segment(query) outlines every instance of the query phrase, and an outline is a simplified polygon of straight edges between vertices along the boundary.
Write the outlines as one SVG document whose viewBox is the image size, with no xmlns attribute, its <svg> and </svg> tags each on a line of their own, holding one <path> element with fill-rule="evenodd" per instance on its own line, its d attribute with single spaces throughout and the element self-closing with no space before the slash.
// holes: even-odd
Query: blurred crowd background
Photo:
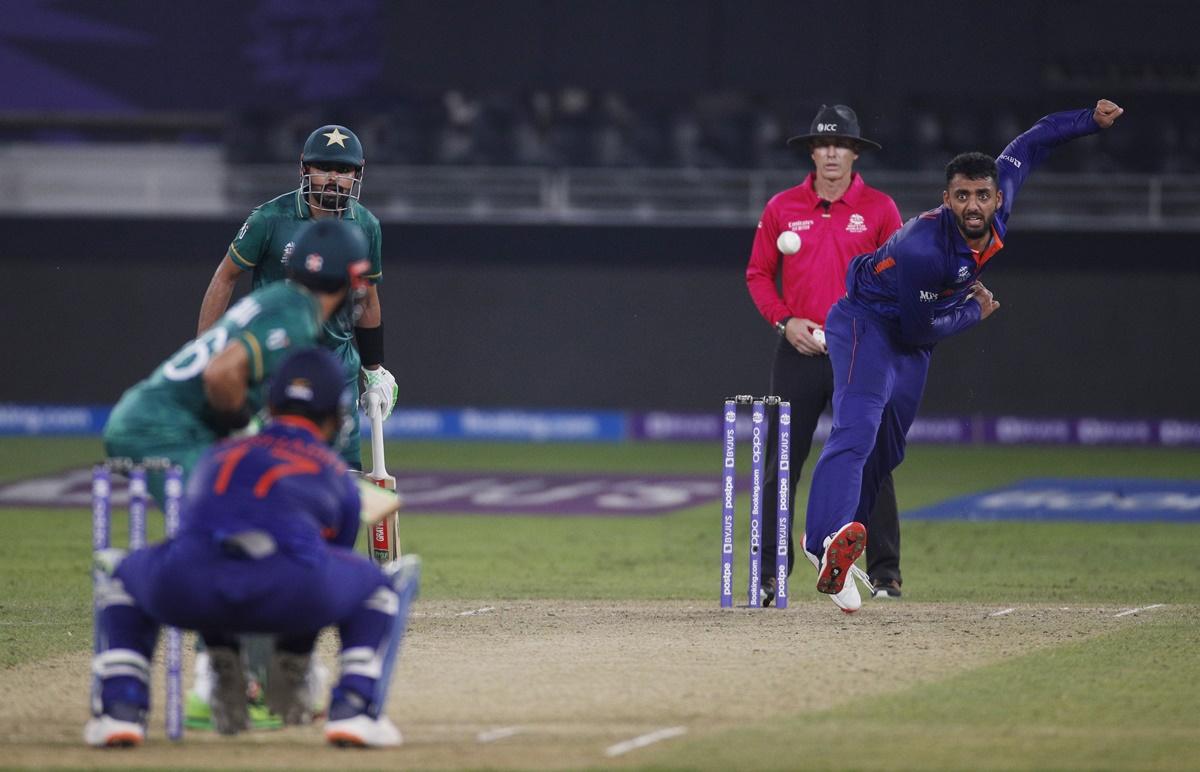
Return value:
<svg viewBox="0 0 1200 772">
<path fill-rule="evenodd" d="M 361 136 L 367 160 L 362 200 L 384 224 L 385 322 L 404 400 L 416 404 L 710 408 L 722 394 L 762 391 L 775 336 L 750 303 L 743 276 L 755 221 L 769 196 L 802 180 L 812 162 L 784 145 L 787 137 L 805 132 L 821 104 L 849 103 L 882 151 L 862 154 L 857 169 L 896 199 L 906 219 L 940 202 L 943 164 L 964 149 L 994 153 L 1042 114 L 1111 98 L 1128 110 L 1116 129 L 1062 147 L 1020 194 L 1008 248 L 989 274 L 1006 311 L 939 355 L 926 398 L 926 412 L 1197 416 L 1200 332 L 1189 311 L 1200 284 L 1192 243 L 1200 221 L 1200 6 L 1183 0 L 1029 0 L 968 4 L 937 2 L 846 4 L 769 0 L 219 0 L 196 4 L 141 0 L 0 0 L 0 262 L 15 285 L 47 288 L 6 303 L 5 315 L 35 325 L 64 348 L 50 362 L 40 347 L 20 347 L 13 365 L 45 377 L 5 382 L 0 402 L 113 402 L 123 388 L 193 333 L 201 293 L 230 239 L 252 207 L 297 186 L 299 146 L 315 127 L 335 121 Z"/>
<path fill-rule="evenodd" d="M 234 110 L 201 116 L 188 112 L 127 120 L 79 121 L 69 127 L 54 120 L 10 117 L 0 129 L 0 142 L 129 142 L 221 144 L 229 163 L 293 162 L 311 127 L 335 120 L 355 128 L 369 152 L 369 163 L 404 165 L 675 168 L 692 169 L 773 169 L 797 166 L 797 155 L 784 145 L 787 137 L 804 132 L 821 103 L 735 92 L 665 95 L 570 87 L 519 92 L 456 89 L 396 96 L 383 105 Z M 962 149 L 999 149 L 1040 115 L 1080 100 L 1045 98 L 973 103 L 942 99 L 915 100 L 899 114 L 873 111 L 869 98 L 856 101 L 865 135 L 882 143 L 883 151 L 862 155 L 859 169 L 914 170 L 937 168 Z M 1107 133 L 1093 146 L 1069 146 L 1055 158 L 1055 169 L 1064 172 L 1187 174 L 1200 172 L 1200 71 L 1198 67 L 1186 85 L 1192 93 L 1150 104 L 1136 116 L 1147 133 Z M 1174 72 L 1149 70 L 1140 75 L 1138 86 L 1166 89 Z"/>
</svg>

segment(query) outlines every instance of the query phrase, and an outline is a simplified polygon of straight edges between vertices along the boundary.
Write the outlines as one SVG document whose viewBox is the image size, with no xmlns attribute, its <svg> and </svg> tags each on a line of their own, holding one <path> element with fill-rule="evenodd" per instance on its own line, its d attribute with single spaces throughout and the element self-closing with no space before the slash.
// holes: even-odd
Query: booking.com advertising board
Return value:
<svg viewBox="0 0 1200 772">
<path fill-rule="evenodd" d="M 723 419 L 720 410 L 711 414 L 656 411 L 617 411 L 398 407 L 385 423 L 384 434 L 388 439 L 517 441 L 532 442 L 719 441 Z M 1200 421 L 1194 420 L 995 416 L 937 417 L 919 417 L 908 433 L 910 443 L 1015 445 L 1024 444 L 1098 446 L 1200 447 Z M 99 436 L 111 408 L 106 406 L 0 405 L 0 436 Z M 829 435 L 830 419 L 825 415 L 817 426 L 816 439 L 821 442 Z M 740 416 L 739 433 L 748 432 L 749 414 Z"/>
</svg>

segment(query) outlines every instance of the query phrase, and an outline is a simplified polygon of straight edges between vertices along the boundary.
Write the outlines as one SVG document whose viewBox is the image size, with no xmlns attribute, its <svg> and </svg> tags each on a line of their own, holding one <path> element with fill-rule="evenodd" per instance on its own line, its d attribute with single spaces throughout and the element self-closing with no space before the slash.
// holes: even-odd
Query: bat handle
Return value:
<svg viewBox="0 0 1200 772">
<path fill-rule="evenodd" d="M 367 402 L 367 412 L 371 427 L 372 467 L 372 476 L 379 480 L 387 476 L 384 458 L 384 441 L 382 411 L 382 407 L 379 396 L 369 391 L 366 396 Z"/>
</svg>

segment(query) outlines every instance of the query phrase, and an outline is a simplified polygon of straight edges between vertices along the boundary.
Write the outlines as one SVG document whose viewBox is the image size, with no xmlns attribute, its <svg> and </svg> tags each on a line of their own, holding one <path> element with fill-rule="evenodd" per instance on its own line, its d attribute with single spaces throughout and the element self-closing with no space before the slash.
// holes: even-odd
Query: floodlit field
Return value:
<svg viewBox="0 0 1200 772">
<path fill-rule="evenodd" d="M 933 522 L 904 522 L 904 600 L 869 601 L 851 618 L 811 590 L 810 572 L 797 568 L 790 610 L 718 610 L 719 514 L 715 504 L 650 518 L 526 517 L 407 513 L 401 526 L 405 549 L 422 554 L 426 572 L 388 710 L 408 741 L 394 752 L 329 750 L 310 728 L 224 739 L 193 732 L 177 747 L 163 739 L 161 710 L 153 715 L 148 746 L 134 751 L 95 751 L 83 747 L 91 631 L 88 573 L 89 519 L 83 508 L 0 510 L 0 765 L 48 767 L 525 768 L 632 767 L 726 769 L 934 768 L 939 769 L 1190 769 L 1200 756 L 1200 657 L 1200 529 L 1197 525 Z M 1200 478 L 1200 455 L 1194 452 L 1039 449 L 917 448 L 896 475 L 902 511 L 1029 476 Z M 402 469 L 718 474 L 719 448 L 706 445 L 550 445 L 413 443 L 389 445 L 389 468 Z M 100 455 L 95 440 L 0 440 L 0 482 L 84 466 Z M 739 531 L 737 565 L 744 578 L 745 531 Z M 333 639 L 325 637 L 321 653 L 332 665 Z M 161 518 L 151 516 L 151 534 L 161 533 Z"/>
</svg>

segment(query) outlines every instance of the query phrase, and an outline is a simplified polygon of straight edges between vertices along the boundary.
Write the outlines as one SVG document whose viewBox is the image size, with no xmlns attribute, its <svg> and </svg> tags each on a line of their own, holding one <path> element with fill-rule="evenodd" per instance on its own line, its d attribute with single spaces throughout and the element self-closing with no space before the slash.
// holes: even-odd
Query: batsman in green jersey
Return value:
<svg viewBox="0 0 1200 772">
<path fill-rule="evenodd" d="M 142 462 L 148 459 L 165 459 L 183 468 L 185 479 L 202 453 L 218 440 L 245 426 L 263 406 L 266 384 L 277 365 L 293 350 L 319 344 L 323 323 L 352 306 L 355 294 L 365 292 L 368 245 L 360 230 L 335 219 L 314 224 L 296 234 L 294 259 L 288 267 L 290 281 L 274 283 L 244 296 L 201 335 L 181 348 L 145 379 L 124 392 L 103 429 L 104 445 L 109 458 Z M 151 468 L 148 472 L 148 487 L 161 506 L 163 502 L 163 471 Z"/>
<path fill-rule="evenodd" d="M 293 257 L 296 231 L 308 222 L 337 218 L 360 229 L 368 244 L 367 290 L 356 310 L 344 309 L 325 322 L 321 343 L 334 351 L 344 363 L 348 387 L 358 399 L 360 377 L 366 390 L 374 390 L 379 395 L 385 419 L 392 412 L 397 394 L 396 380 L 383 366 L 383 338 L 382 317 L 377 285 L 382 279 L 380 226 L 376 217 L 358 202 L 365 161 L 361 143 L 354 133 L 342 125 L 328 125 L 313 131 L 304 144 L 300 161 L 301 187 L 269 201 L 254 209 L 234 238 L 208 286 L 200 312 L 198 335 L 208 330 L 228 306 L 235 285 L 243 273 L 251 271 L 254 290 L 283 279 Z M 357 410 L 352 412 L 351 434 L 342 449 L 342 457 L 353 469 L 362 469 Z"/>
</svg>

